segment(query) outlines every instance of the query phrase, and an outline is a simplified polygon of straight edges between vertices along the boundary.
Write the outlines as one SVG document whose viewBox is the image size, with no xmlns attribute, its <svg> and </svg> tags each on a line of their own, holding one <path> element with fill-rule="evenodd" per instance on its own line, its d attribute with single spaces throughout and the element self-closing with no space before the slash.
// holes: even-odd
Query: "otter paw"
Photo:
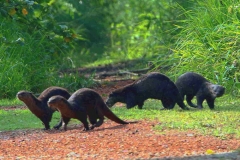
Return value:
<svg viewBox="0 0 240 160">
<path fill-rule="evenodd" d="M 83 131 L 89 131 L 89 128 L 84 128 Z"/>
<path fill-rule="evenodd" d="M 143 106 L 138 106 L 138 109 L 142 109 Z"/>
<path fill-rule="evenodd" d="M 169 110 L 166 108 L 162 108 L 159 110 Z"/>
<path fill-rule="evenodd" d="M 93 130 L 95 127 L 93 124 L 90 128 L 90 130 Z"/>
<path fill-rule="evenodd" d="M 59 130 L 60 126 L 54 126 L 53 128 L 57 130 Z"/>
</svg>

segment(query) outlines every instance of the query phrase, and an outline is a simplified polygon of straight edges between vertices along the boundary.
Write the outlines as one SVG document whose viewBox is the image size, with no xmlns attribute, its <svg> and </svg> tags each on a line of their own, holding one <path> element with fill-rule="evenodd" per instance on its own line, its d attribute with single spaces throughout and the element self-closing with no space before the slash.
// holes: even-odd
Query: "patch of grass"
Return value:
<svg viewBox="0 0 240 160">
<path fill-rule="evenodd" d="M 154 127 L 158 132 L 163 133 L 168 130 L 172 129 L 182 131 L 193 130 L 204 135 L 212 135 L 223 139 L 230 135 L 236 136 L 238 139 L 240 136 L 240 128 L 239 124 L 240 110 L 239 106 L 240 100 L 229 95 L 225 95 L 225 96 L 217 99 L 215 105 L 215 110 L 210 110 L 205 102 L 203 110 L 199 110 L 192 108 L 188 111 L 182 111 L 177 104 L 173 110 L 159 110 L 162 106 L 161 101 L 155 100 L 147 100 L 142 110 L 137 109 L 137 107 L 127 110 L 126 107 L 116 107 L 110 108 L 116 115 L 125 120 L 156 120 L 160 122 Z M 9 130 L 24 129 L 37 128 L 41 129 L 43 126 L 40 120 L 33 115 L 28 109 L 24 110 L 20 109 L 5 111 L 7 110 L 0 110 L 0 131 Z M 60 114 L 57 111 L 53 116 L 51 127 L 58 123 Z M 77 120 L 70 120 L 71 124 L 77 124 L 82 123 Z M 17 103 L 17 101 L 12 101 Z"/>
<path fill-rule="evenodd" d="M 162 106 L 160 101 L 154 100 L 147 100 L 142 110 L 135 108 L 127 110 L 125 107 L 117 107 L 113 108 L 114 113 L 116 113 L 119 117 L 129 119 L 141 120 L 145 119 L 150 120 L 158 120 L 159 124 L 155 126 L 155 129 L 161 132 L 172 129 L 184 131 L 187 130 L 193 130 L 204 135 L 212 135 L 218 137 L 225 138 L 229 135 L 233 135 L 240 138 L 239 116 L 240 117 L 239 99 L 232 98 L 228 94 L 227 96 L 220 98 L 216 100 L 216 104 L 215 110 L 210 110 L 205 102 L 203 110 L 199 110 L 192 108 L 188 111 L 182 111 L 177 104 L 173 110 L 159 110 Z"/>
<path fill-rule="evenodd" d="M 22 102 L 20 101 L 16 98 L 14 99 L 0 99 L 0 109 L 2 107 L 15 106 L 22 105 Z"/>
<path fill-rule="evenodd" d="M 43 129 L 44 127 L 41 121 L 27 109 L 16 109 L 14 110 L 0 110 L 1 119 L 0 120 L 0 131 L 18 130 L 23 129 Z M 50 126 L 51 128 L 58 123 L 60 119 L 60 115 L 59 112 L 55 112 L 53 115 L 52 122 L 51 120 Z M 80 122 L 76 120 L 71 120 L 69 124 L 78 124 L 82 122 Z"/>
</svg>

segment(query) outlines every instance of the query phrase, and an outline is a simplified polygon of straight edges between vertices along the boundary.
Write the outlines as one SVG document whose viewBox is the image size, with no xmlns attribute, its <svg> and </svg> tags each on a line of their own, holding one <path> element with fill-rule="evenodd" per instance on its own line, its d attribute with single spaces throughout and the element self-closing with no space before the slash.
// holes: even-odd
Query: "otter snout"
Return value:
<svg viewBox="0 0 240 160">
<path fill-rule="evenodd" d="M 113 106 L 115 103 L 113 99 L 112 98 L 108 98 L 105 103 L 106 103 L 106 104 L 109 108 Z"/>
<path fill-rule="evenodd" d="M 223 96 L 223 95 L 225 92 L 225 88 L 223 86 L 217 85 L 212 85 L 212 92 L 216 95 L 214 96 L 219 97 Z"/>
<path fill-rule="evenodd" d="M 16 94 L 16 98 L 20 99 L 20 101 L 23 96 L 20 92 L 19 92 Z"/>
<path fill-rule="evenodd" d="M 20 100 L 24 100 L 25 97 L 29 97 L 27 96 L 31 94 L 30 93 L 25 91 L 19 91 L 16 95 L 16 97 Z"/>
<path fill-rule="evenodd" d="M 223 96 L 224 92 L 225 94 L 225 89 L 226 88 L 222 87 L 218 90 L 217 95 L 217 97 L 219 97 Z"/>
</svg>

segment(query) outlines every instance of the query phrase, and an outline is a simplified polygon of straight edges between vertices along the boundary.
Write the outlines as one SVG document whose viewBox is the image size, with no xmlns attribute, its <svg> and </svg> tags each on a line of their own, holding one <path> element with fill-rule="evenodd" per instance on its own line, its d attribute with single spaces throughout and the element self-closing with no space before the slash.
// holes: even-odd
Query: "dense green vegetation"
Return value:
<svg viewBox="0 0 240 160">
<path fill-rule="evenodd" d="M 177 36 L 179 37 L 175 44 L 176 48 L 173 50 L 175 51 L 174 58 L 176 58 L 176 65 L 173 70 L 173 72 L 177 70 L 181 72 L 185 72 L 191 70 L 201 73 L 210 79 L 218 83 L 225 85 L 229 90 L 235 81 L 239 81 L 239 58 L 240 54 L 239 37 L 240 36 L 239 27 L 240 10 L 239 1 L 225 0 L 227 1 L 213 0 L 208 1 L 198 1 L 198 6 L 200 7 L 196 7 L 192 10 L 185 13 L 186 17 L 182 26 L 178 26 L 182 28 L 181 32 Z"/>
<path fill-rule="evenodd" d="M 70 0 L 66 1 L 60 0 L 51 0 L 29 1 L 12 0 L 0 2 L 0 28 L 0 39 L 1 43 L 0 48 L 0 65 L 2 69 L 0 73 L 0 83 L 5 85 L 0 86 L 0 98 L 13 98 L 17 91 L 24 89 L 39 92 L 51 85 L 57 85 L 66 87 L 72 91 L 80 87 L 92 85 L 92 81 L 87 85 L 81 83 L 90 80 L 82 77 L 79 78 L 77 74 L 68 74 L 62 71 L 66 69 L 72 69 L 78 67 L 110 63 L 119 61 L 139 58 L 146 62 L 150 60 L 160 66 L 168 66 L 169 70 L 160 70 L 174 80 L 182 73 L 191 70 L 202 74 L 214 82 L 222 84 L 231 90 L 233 85 L 239 78 L 239 18 L 240 14 L 239 1 L 235 0 L 208 0 L 200 1 L 165 0 L 161 1 L 153 0 L 142 0 L 136 1 L 132 0 L 112 1 L 107 0 L 91 1 L 84 0 L 78 1 Z"/>
</svg>

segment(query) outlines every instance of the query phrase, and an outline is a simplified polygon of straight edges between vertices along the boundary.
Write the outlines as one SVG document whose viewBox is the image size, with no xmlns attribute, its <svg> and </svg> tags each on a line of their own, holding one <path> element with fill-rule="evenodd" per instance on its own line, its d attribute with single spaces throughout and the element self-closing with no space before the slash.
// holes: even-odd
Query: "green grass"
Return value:
<svg viewBox="0 0 240 160">
<path fill-rule="evenodd" d="M 37 117 L 30 113 L 30 111 L 26 109 L 17 109 L 15 110 L 0 110 L 1 119 L 0 122 L 1 126 L 0 129 L 1 131 L 8 130 L 28 129 L 38 128 L 41 129 L 45 127 L 42 124 L 42 123 Z M 50 125 L 53 126 L 59 121 L 59 113 L 55 113 L 53 117 L 52 121 Z"/>
<path fill-rule="evenodd" d="M 137 107 L 128 110 L 124 107 L 115 107 L 111 108 L 116 115 L 125 120 L 156 120 L 160 122 L 155 126 L 155 130 L 160 133 L 163 133 L 171 129 L 176 130 L 182 131 L 193 130 L 204 135 L 212 135 L 223 139 L 230 135 L 236 136 L 238 139 L 240 136 L 240 129 L 239 124 L 240 110 L 239 103 L 240 105 L 240 100 L 227 95 L 216 100 L 215 109 L 213 111 L 209 109 L 206 103 L 204 103 L 204 110 L 199 110 L 192 108 L 188 111 L 182 111 L 177 104 L 173 110 L 159 110 L 162 106 L 161 102 L 157 100 L 147 100 L 142 110 L 137 109 Z M 39 129 L 43 128 L 41 121 L 32 114 L 31 114 L 29 110 L 15 109 L 17 110 L 0 110 L 0 114 L 1 118 L 0 123 L 0 131 L 23 129 L 39 128 Z M 56 112 L 53 117 L 51 124 L 52 128 L 59 120 L 59 114 L 60 113 Z M 82 122 L 76 120 L 72 120 L 69 124 L 78 124 Z M 17 104 L 17 101 L 13 101 L 13 104 Z"/>
<path fill-rule="evenodd" d="M 0 110 L 1 108 L 1 107 L 5 107 L 12 106 L 20 105 L 23 103 L 16 98 L 14 99 L 1 99 L 0 102 Z"/>
<path fill-rule="evenodd" d="M 228 95 L 227 96 L 220 98 L 216 100 L 216 106 L 214 111 L 209 109 L 206 103 L 204 103 L 204 110 L 199 110 L 192 108 L 188 111 L 182 111 L 177 104 L 173 110 L 163 110 L 159 111 L 160 108 L 162 108 L 161 102 L 156 100 L 147 100 L 142 111 L 135 108 L 126 111 L 126 108 L 122 108 L 118 107 L 114 108 L 113 111 L 122 118 L 141 120 L 143 119 L 152 120 L 157 120 L 160 122 L 155 127 L 156 130 L 160 132 L 164 132 L 171 129 L 182 131 L 191 130 L 195 130 L 195 131 L 204 135 L 212 135 L 218 137 L 225 138 L 230 134 L 235 136 L 239 138 L 240 136 L 240 130 L 239 123 L 240 111 L 239 100 Z"/>
</svg>

